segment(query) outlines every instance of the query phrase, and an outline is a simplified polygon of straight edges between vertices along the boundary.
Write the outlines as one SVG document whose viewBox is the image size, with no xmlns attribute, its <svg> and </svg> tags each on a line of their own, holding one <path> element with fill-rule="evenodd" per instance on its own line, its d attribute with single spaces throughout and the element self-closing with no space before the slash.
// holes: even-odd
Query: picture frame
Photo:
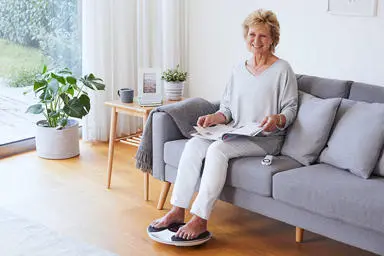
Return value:
<svg viewBox="0 0 384 256">
<path fill-rule="evenodd" d="M 141 106 L 148 105 L 158 105 L 162 103 L 163 95 L 163 91 L 161 77 L 161 68 L 140 68 L 138 72 L 138 101 Z"/>
<path fill-rule="evenodd" d="M 334 15 L 355 16 L 357 16 L 372 17 L 377 15 L 377 0 L 328 0 L 328 3 L 327 12 Z"/>
</svg>

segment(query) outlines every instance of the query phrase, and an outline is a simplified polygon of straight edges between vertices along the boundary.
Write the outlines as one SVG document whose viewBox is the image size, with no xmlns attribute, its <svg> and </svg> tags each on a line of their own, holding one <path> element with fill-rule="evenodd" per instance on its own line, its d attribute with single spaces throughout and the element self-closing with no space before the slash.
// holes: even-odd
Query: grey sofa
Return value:
<svg viewBox="0 0 384 256">
<path fill-rule="evenodd" d="M 244 157 L 230 160 L 226 184 L 221 194 L 220 199 L 238 206 L 287 223 L 296 227 L 296 241 L 301 242 L 303 229 L 308 230 L 351 245 L 379 254 L 384 255 L 384 178 L 372 174 L 369 179 L 359 177 L 346 170 L 322 162 L 318 159 L 310 165 L 305 166 L 288 156 L 280 155 L 275 158 L 271 166 L 261 166 L 262 157 Z M 163 190 L 159 199 L 158 209 L 162 209 L 165 200 L 171 183 L 175 181 L 179 160 L 187 139 L 183 137 L 173 121 L 167 114 L 159 112 L 153 115 L 153 176 L 157 179 L 164 181 Z M 298 83 L 300 90 L 320 98 L 342 98 L 356 101 L 384 103 L 384 87 L 371 85 L 349 81 L 335 80 L 303 75 L 297 75 Z"/>
</svg>

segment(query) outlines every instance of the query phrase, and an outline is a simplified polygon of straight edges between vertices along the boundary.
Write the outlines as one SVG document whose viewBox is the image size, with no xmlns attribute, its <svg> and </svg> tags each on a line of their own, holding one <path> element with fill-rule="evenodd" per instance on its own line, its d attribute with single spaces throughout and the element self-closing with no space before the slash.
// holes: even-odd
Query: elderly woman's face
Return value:
<svg viewBox="0 0 384 256">
<path fill-rule="evenodd" d="M 267 53 L 271 51 L 272 37 L 271 39 L 270 27 L 267 25 L 256 25 L 258 26 L 253 26 L 249 28 L 248 33 L 246 39 L 247 48 L 250 52 L 254 54 L 258 54 Z"/>
</svg>

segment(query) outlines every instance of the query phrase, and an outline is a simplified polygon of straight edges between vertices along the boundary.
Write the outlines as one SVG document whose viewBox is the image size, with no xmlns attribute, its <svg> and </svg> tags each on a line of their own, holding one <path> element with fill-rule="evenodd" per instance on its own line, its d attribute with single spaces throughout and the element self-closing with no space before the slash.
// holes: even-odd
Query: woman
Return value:
<svg viewBox="0 0 384 256">
<path fill-rule="evenodd" d="M 220 109 L 216 113 L 199 117 L 198 126 L 206 127 L 218 124 L 226 124 L 230 122 L 237 125 L 249 122 L 260 122 L 263 129 L 263 134 L 256 137 L 240 137 L 226 141 L 212 141 L 194 137 L 188 141 L 181 157 L 176 180 L 171 200 L 173 207 L 165 216 L 152 222 L 151 226 L 155 228 L 167 227 L 173 223 L 180 223 L 184 221 L 185 209 L 188 208 L 200 176 L 203 158 L 205 162 L 199 192 L 192 206 L 191 212 L 193 216 L 189 222 L 177 231 L 176 237 L 188 240 L 194 239 L 207 230 L 207 222 L 216 200 L 220 194 L 225 183 L 229 159 L 244 156 L 264 156 L 268 154 L 278 154 L 282 145 L 286 127 L 290 125 L 296 116 L 298 96 L 296 77 L 289 64 L 285 61 L 275 56 L 274 51 L 279 41 L 280 30 L 278 21 L 274 13 L 270 11 L 258 10 L 248 15 L 243 24 L 244 36 L 248 50 L 252 53 L 252 57 L 234 68 L 220 104 Z"/>
</svg>

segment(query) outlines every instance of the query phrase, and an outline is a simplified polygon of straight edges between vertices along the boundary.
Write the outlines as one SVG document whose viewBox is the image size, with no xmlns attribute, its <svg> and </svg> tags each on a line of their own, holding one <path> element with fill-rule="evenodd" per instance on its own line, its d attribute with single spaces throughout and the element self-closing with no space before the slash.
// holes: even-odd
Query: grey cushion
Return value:
<svg viewBox="0 0 384 256">
<path fill-rule="evenodd" d="M 180 159 L 186 143 L 187 143 L 188 139 L 181 139 L 179 140 L 169 141 L 164 144 L 164 162 L 173 166 L 177 168 L 179 164 Z"/>
<path fill-rule="evenodd" d="M 254 192 L 263 196 L 272 196 L 272 176 L 276 173 L 294 168 L 297 168 L 301 166 L 301 164 L 290 158 L 286 156 L 275 156 L 271 165 L 267 166 L 261 165 L 262 157 L 243 157 L 230 160 L 228 169 L 226 185 L 229 185 L 234 187 L 243 189 L 247 191 Z"/>
<path fill-rule="evenodd" d="M 349 99 L 357 101 L 361 101 L 373 103 L 373 102 L 380 103 L 384 103 L 384 87 L 380 86 L 365 84 L 363 83 L 353 82 L 351 88 L 350 92 Z"/>
<path fill-rule="evenodd" d="M 351 87 L 352 81 L 349 81 L 333 79 L 322 78 L 314 76 L 303 75 L 299 75 L 297 78 L 298 86 L 299 90 L 301 90 L 305 92 L 321 98 L 347 98 Z"/>
<path fill-rule="evenodd" d="M 286 170 L 299 167 L 302 165 L 287 156 L 276 156 L 270 166 L 264 166 L 260 164 L 263 157 L 244 157 L 232 159 L 229 162 L 226 184 L 234 187 L 243 189 L 247 191 L 254 192 L 264 196 L 271 196 L 272 192 L 271 190 L 272 184 L 272 177 L 275 173 Z M 167 165 L 166 168 L 167 173 L 167 166 L 177 168 L 185 143 L 189 140 L 177 140 L 168 142 L 165 144 L 164 153 L 164 160 Z M 167 181 L 173 182 L 174 173 L 165 174 Z"/>
<path fill-rule="evenodd" d="M 353 173 L 364 178 L 368 178 L 372 172 L 375 166 L 382 148 L 384 137 L 384 104 L 359 102 L 354 103 L 349 100 L 343 99 L 336 118 L 334 129 L 326 147 L 320 155 L 320 162 L 327 163 L 340 168 L 349 170 Z"/>
<path fill-rule="evenodd" d="M 315 161 L 324 147 L 328 138 L 336 113 L 338 107 L 341 101 L 341 98 L 322 99 L 300 91 L 299 96 L 299 107 L 297 117 L 293 124 L 288 130 L 281 152 L 283 154 L 291 157 L 304 165 L 309 165 Z"/>
<path fill-rule="evenodd" d="M 377 163 L 373 172 L 373 174 L 384 177 L 384 149 L 383 149 L 380 157 Z"/>
<path fill-rule="evenodd" d="M 340 220 L 349 223 L 353 225 L 375 230 L 384 234 L 384 178 L 377 177 L 366 180 L 362 179 L 343 170 L 324 164 L 318 164 L 280 173 L 273 176 L 273 197 L 288 204 L 323 216 Z"/>
</svg>

